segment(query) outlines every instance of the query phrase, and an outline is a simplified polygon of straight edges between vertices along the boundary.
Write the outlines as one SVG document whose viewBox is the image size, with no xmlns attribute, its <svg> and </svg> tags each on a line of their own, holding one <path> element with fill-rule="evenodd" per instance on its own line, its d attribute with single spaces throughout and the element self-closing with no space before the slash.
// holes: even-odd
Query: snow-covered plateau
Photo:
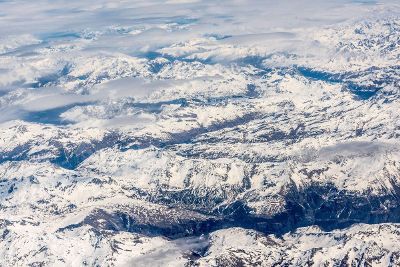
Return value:
<svg viewBox="0 0 400 267">
<path fill-rule="evenodd" d="M 0 267 L 30 266 L 387 266 L 400 266 L 400 3 L 396 0 L 284 0 L 280 1 L 264 0 L 148 0 L 144 1 L 68 0 L 0 0 Z"/>
</svg>

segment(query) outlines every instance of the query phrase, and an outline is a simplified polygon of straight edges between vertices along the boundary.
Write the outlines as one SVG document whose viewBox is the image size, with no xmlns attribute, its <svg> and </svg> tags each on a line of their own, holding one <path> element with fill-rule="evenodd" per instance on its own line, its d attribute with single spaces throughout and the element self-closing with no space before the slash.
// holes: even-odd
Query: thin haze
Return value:
<svg viewBox="0 0 400 267">
<path fill-rule="evenodd" d="M 304 34 L 310 28 L 323 27 L 370 16 L 381 16 L 387 12 L 392 14 L 397 1 L 386 0 L 382 1 L 337 0 L 333 1 L 286 0 L 280 1 L 265 0 L 255 1 L 236 0 L 232 1 L 161 0 L 141 1 L 45 1 L 24 1 L 0 1 L 0 25 L 7 25 L 0 28 L 0 110 L 2 114 L 0 122 L 24 117 L 27 112 L 53 109 L 65 106 L 125 97 L 142 98 L 159 89 L 171 86 L 172 81 L 167 85 L 136 79 L 130 79 L 104 83 L 101 89 L 74 89 L 52 85 L 48 88 L 33 86 L 41 80 L 58 79 L 57 75 L 67 66 L 82 67 L 81 58 L 85 59 L 101 55 L 105 57 L 137 57 L 146 59 L 146 53 L 160 52 L 172 56 L 189 56 L 193 48 L 183 49 L 179 46 L 205 37 L 216 36 L 217 40 L 198 47 L 204 53 L 197 53 L 196 58 L 223 64 L 232 60 L 249 56 L 248 51 L 259 53 L 263 56 L 278 52 L 299 54 L 304 53 L 317 53 L 321 59 L 325 48 L 309 40 Z M 231 50 L 226 47 L 243 47 L 248 50 Z M 94 63 L 86 63 L 89 69 Z M 137 74 L 143 78 L 146 74 Z"/>
</svg>

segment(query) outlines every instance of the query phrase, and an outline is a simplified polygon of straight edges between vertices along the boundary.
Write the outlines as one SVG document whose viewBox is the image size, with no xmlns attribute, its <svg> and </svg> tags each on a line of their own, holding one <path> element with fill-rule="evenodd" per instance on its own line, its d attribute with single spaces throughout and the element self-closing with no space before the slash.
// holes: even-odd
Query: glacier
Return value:
<svg viewBox="0 0 400 267">
<path fill-rule="evenodd" d="M 395 0 L 359 1 L 350 0 L 318 1 L 227 0 L 217 1 L 201 0 L 96 1 L 0 0 L 0 150 L 0 266 L 400 266 L 400 260 L 400 60 L 400 4 Z"/>
</svg>

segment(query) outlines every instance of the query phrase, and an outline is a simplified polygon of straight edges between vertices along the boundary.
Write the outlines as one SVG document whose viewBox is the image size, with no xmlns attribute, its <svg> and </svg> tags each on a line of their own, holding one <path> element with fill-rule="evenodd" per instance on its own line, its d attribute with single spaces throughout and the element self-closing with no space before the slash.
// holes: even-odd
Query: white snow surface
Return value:
<svg viewBox="0 0 400 267">
<path fill-rule="evenodd" d="M 193 0 L 101 1 L 0 0 L 0 266 L 396 266 L 400 265 L 399 229 L 400 167 L 400 4 L 393 0 L 372 1 L 338 0 L 331 1 L 247 0 L 223 1 Z M 249 209 L 245 219 L 235 215 L 237 202 Z M 294 221 L 301 208 L 304 223 Z M 280 222 L 275 218 L 290 218 L 294 218 Z"/>
</svg>

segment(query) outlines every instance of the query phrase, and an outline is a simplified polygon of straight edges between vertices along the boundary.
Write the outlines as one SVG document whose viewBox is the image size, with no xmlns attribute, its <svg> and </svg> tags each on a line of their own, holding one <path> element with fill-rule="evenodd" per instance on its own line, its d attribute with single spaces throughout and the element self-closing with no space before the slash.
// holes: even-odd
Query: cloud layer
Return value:
<svg viewBox="0 0 400 267">
<path fill-rule="evenodd" d="M 176 60 L 199 60 L 204 63 L 225 64 L 238 59 L 256 55 L 267 57 L 276 53 L 296 54 L 311 58 L 326 53 L 326 47 L 310 38 L 310 33 L 328 26 L 393 12 L 398 5 L 397 1 L 388 0 L 376 1 L 339 0 L 331 1 L 313 1 L 309 0 L 291 1 L 254 0 L 216 1 L 163 1 L 159 0 L 143 1 L 77 1 L 49 0 L 29 1 L 0 1 L 0 25 L 8 25 L 0 28 L 0 107 L 2 114 L 0 121 L 23 118 L 30 112 L 37 112 L 81 104 L 106 101 L 124 98 L 144 99 L 152 93 L 179 85 L 185 77 L 162 77 L 153 70 L 162 66 L 163 62 L 148 62 L 157 55 L 162 55 L 172 62 Z M 165 78 L 169 80 L 163 82 L 155 81 Z"/>
</svg>

